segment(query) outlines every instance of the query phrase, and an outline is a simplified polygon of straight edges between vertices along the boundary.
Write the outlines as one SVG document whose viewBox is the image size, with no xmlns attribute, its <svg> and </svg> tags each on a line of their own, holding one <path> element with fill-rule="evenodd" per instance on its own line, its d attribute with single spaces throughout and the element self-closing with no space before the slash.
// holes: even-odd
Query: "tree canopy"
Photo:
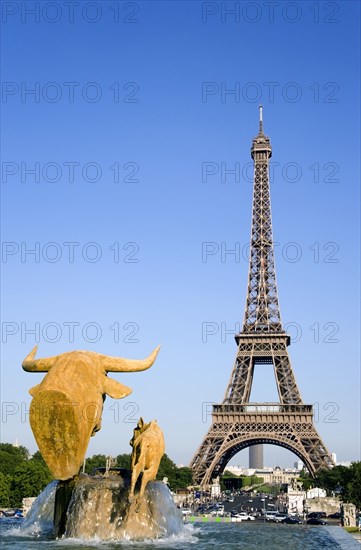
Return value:
<svg viewBox="0 0 361 550">
<path fill-rule="evenodd" d="M 107 459 L 106 455 L 100 454 L 96 455 L 94 455 L 86 459 L 85 464 L 85 473 L 89 474 L 93 470 L 97 468 L 105 468 L 106 466 L 106 459 Z"/>
<path fill-rule="evenodd" d="M 22 446 L 14 446 L 8 443 L 2 443 L 0 446 L 0 507 L 21 506 L 23 497 L 37 496 L 53 478 L 39 451 L 36 452 L 31 458 L 28 450 Z"/>
<path fill-rule="evenodd" d="M 314 485 L 325 489 L 329 495 L 333 493 L 340 494 L 343 500 L 355 504 L 359 510 L 361 507 L 361 461 L 356 462 L 352 462 L 350 467 L 341 466 L 336 466 L 329 470 L 325 469 L 319 470 L 314 481 Z"/>
<path fill-rule="evenodd" d="M 131 467 L 131 455 L 130 453 L 128 454 L 121 454 L 117 456 L 117 467 L 121 468 L 130 469 Z"/>
<path fill-rule="evenodd" d="M 4 474 L 11 474 L 16 467 L 28 459 L 29 455 L 29 451 L 25 447 L 21 446 L 15 446 L 11 444 L 7 443 L 0 443 L 0 471 Z"/>
<path fill-rule="evenodd" d="M 165 477 L 169 478 L 168 479 L 168 483 L 171 490 L 175 491 L 179 488 L 184 488 L 192 484 L 192 472 L 190 468 L 184 467 L 178 468 L 174 462 L 169 458 L 167 454 L 164 454 L 161 460 L 157 476 L 157 480 L 161 480 Z"/>
<path fill-rule="evenodd" d="M 12 504 L 16 506 L 20 506 L 24 497 L 29 496 L 36 497 L 48 484 L 48 483 L 54 479 L 46 465 L 44 465 L 38 460 L 31 459 L 19 465 L 14 471 L 11 483 L 11 496 Z"/>
<path fill-rule="evenodd" d="M 28 450 L 24 447 L 18 447 L 3 442 L 0 446 L 0 508 L 21 506 L 23 497 L 37 496 L 53 478 L 40 452 L 36 451 L 31 458 Z M 186 467 L 178 468 L 172 460 L 165 454 L 161 461 L 157 479 L 161 480 L 166 476 L 172 491 L 192 484 L 192 471 Z M 89 473 L 96 468 L 106 467 L 106 455 L 98 454 L 87 458 L 85 464 L 85 473 Z M 131 454 L 121 454 L 116 457 L 116 467 L 131 469 Z"/>
<path fill-rule="evenodd" d="M 53 478 L 39 451 L 35 452 L 31 458 L 28 450 L 22 446 L 14 446 L 8 443 L 0 443 L 0 508 L 21 506 L 23 497 L 37 496 Z M 312 486 L 317 486 L 326 490 L 329 496 L 333 493 L 340 494 L 343 500 L 355 504 L 357 508 L 361 510 L 361 462 L 352 462 L 351 467 L 337 466 L 331 469 L 319 470 L 314 480 L 304 470 L 300 476 L 306 490 Z M 187 467 L 178 467 L 165 453 L 161 460 L 157 477 L 158 481 L 167 476 L 170 489 L 175 491 L 179 488 L 184 488 L 192 484 L 192 470 Z M 226 470 L 222 477 L 222 484 L 233 484 L 236 480 L 240 488 L 262 482 L 262 478 L 241 476 L 239 477 Z M 86 458 L 85 472 L 89 473 L 95 468 L 106 466 L 106 455 L 99 454 Z M 130 469 L 131 461 L 131 454 L 121 454 L 116 457 L 116 467 Z"/>
</svg>

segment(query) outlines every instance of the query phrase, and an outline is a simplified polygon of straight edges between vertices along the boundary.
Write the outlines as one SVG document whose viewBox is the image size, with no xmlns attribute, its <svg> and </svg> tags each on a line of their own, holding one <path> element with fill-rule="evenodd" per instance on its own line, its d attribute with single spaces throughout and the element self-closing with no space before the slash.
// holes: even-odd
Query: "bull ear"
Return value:
<svg viewBox="0 0 361 550">
<path fill-rule="evenodd" d="M 106 377 L 103 389 L 104 393 L 115 399 L 123 398 L 127 396 L 132 393 L 132 389 L 126 386 L 115 380 Z"/>
<path fill-rule="evenodd" d="M 41 384 L 37 384 L 39 385 L 35 385 L 34 387 L 30 388 L 29 393 L 33 398 L 38 391 Z"/>
</svg>

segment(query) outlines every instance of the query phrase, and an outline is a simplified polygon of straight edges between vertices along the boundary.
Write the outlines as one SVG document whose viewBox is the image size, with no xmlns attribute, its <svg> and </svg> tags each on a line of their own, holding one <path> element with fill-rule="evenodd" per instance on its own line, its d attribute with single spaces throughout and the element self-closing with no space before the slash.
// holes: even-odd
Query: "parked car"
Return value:
<svg viewBox="0 0 361 550">
<path fill-rule="evenodd" d="M 238 514 L 238 516 L 245 520 L 250 521 L 255 520 L 255 517 L 251 515 L 244 511 L 240 511 Z"/>
<path fill-rule="evenodd" d="M 290 524 L 302 524 L 303 522 L 299 518 L 295 517 L 289 517 L 289 516 L 287 517 L 281 521 L 281 523 Z"/>
<path fill-rule="evenodd" d="M 280 522 L 282 521 L 288 517 L 287 514 L 278 513 L 274 516 L 274 520 L 272 520 L 276 522 Z"/>
<path fill-rule="evenodd" d="M 183 516 L 187 516 L 192 514 L 192 513 L 191 509 L 187 508 L 183 508 L 181 509 Z"/>
<path fill-rule="evenodd" d="M 341 514 L 340 512 L 336 512 L 331 514 L 330 515 L 329 513 L 328 518 L 336 519 L 340 519 L 341 518 Z"/>
<path fill-rule="evenodd" d="M 267 521 L 274 520 L 275 516 L 277 515 L 277 511 L 275 510 L 270 511 L 270 510 L 266 512 L 265 516 Z"/>
<path fill-rule="evenodd" d="M 313 512 L 309 513 L 307 517 L 310 518 L 321 518 L 326 517 L 326 513 L 324 512 L 323 512 L 315 511 L 317 512 Z"/>
<path fill-rule="evenodd" d="M 222 506 L 218 506 L 214 508 L 211 513 L 212 516 L 224 516 L 224 507 Z"/>
<path fill-rule="evenodd" d="M 322 519 L 320 518 L 311 518 L 307 520 L 307 524 L 312 525 L 328 525 L 328 523 Z"/>
</svg>

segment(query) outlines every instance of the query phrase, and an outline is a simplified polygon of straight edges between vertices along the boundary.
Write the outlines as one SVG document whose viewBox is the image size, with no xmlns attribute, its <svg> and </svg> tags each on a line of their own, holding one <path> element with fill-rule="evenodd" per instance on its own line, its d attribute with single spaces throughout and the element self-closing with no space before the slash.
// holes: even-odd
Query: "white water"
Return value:
<svg viewBox="0 0 361 550">
<path fill-rule="evenodd" d="M 43 535 L 51 535 L 53 531 L 53 524 L 56 488 L 58 483 L 57 481 L 53 481 L 47 485 L 47 486 L 40 494 L 34 502 L 25 519 L 21 526 L 20 530 L 22 535 L 34 535 L 38 536 Z"/>
<path fill-rule="evenodd" d="M 148 483 L 143 499 L 138 503 L 129 504 L 128 499 L 129 488 L 124 485 L 124 480 L 118 476 L 110 477 L 80 476 L 76 480 L 74 489 L 68 506 L 66 527 L 64 538 L 79 541 L 98 541 L 124 540 L 128 541 L 165 539 L 169 541 L 170 537 L 184 533 L 184 526 L 181 512 L 177 508 L 166 485 L 161 482 L 152 482 Z M 54 528 L 55 495 L 58 482 L 51 482 L 36 500 L 30 510 L 20 529 L 20 536 L 52 537 Z"/>
</svg>

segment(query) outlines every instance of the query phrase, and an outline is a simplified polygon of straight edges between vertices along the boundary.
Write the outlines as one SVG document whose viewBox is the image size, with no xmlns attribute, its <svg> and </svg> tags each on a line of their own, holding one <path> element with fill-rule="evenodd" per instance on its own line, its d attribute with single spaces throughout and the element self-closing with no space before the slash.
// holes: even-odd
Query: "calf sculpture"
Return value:
<svg viewBox="0 0 361 550">
<path fill-rule="evenodd" d="M 40 451 L 50 470 L 56 479 L 67 480 L 78 474 L 84 458 L 90 437 L 100 430 L 103 405 L 106 395 L 119 400 L 132 392 L 131 388 L 107 377 L 107 372 L 131 372 L 147 370 L 153 364 L 159 351 L 158 346 L 146 360 L 131 360 L 123 358 L 112 357 L 89 351 L 74 351 L 48 358 L 35 359 L 37 345 L 23 361 L 23 369 L 29 372 L 47 372 L 42 382 L 29 390 L 33 398 L 30 407 L 30 424 Z"/>
<path fill-rule="evenodd" d="M 134 431 L 130 444 L 133 448 L 131 460 L 131 485 L 128 499 L 131 503 L 134 498 L 134 492 L 138 477 L 142 474 L 140 489 L 136 500 L 142 499 L 148 481 L 155 479 L 158 471 L 160 462 L 165 450 L 163 432 L 157 424 L 156 419 L 146 424 L 141 417 Z"/>
</svg>

